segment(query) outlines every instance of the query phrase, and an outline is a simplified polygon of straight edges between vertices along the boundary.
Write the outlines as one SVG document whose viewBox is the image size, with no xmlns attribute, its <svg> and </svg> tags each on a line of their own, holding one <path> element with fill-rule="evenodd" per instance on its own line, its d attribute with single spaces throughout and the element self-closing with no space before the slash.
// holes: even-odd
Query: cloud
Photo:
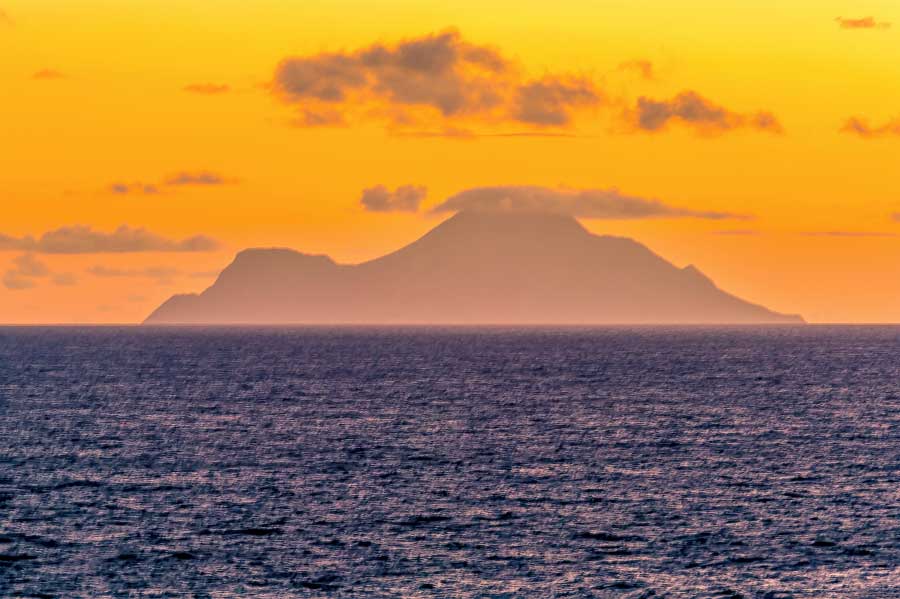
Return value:
<svg viewBox="0 0 900 599">
<path fill-rule="evenodd" d="M 230 92 L 230 86 L 226 84 L 202 83 L 188 84 L 182 89 L 186 92 L 202 95 L 221 95 Z"/>
<path fill-rule="evenodd" d="M 712 233 L 716 235 L 727 236 L 756 236 L 760 234 L 758 231 L 750 229 L 734 229 L 730 230 L 725 230 L 715 231 Z"/>
<path fill-rule="evenodd" d="M 30 237 L 17 238 L 0 234 L 0 251 L 21 251 L 52 254 L 128 253 L 137 252 L 203 252 L 217 250 L 221 245 L 215 240 L 201 234 L 181 240 L 172 240 L 148 231 L 143 228 L 134 228 L 124 225 L 109 233 L 93 230 L 90 226 L 74 225 L 47 232 L 37 239 Z"/>
<path fill-rule="evenodd" d="M 656 79 L 655 71 L 653 63 L 648 60 L 634 60 L 621 63 L 618 67 L 618 71 L 629 72 L 635 72 L 642 78 L 648 81 L 652 81 Z"/>
<path fill-rule="evenodd" d="M 427 195 L 427 187 L 408 185 L 398 187 L 393 192 L 383 185 L 379 185 L 364 190 L 360 202 L 367 211 L 376 212 L 417 212 L 421 203 Z"/>
<path fill-rule="evenodd" d="M 113 183 L 109 188 L 111 193 L 119 195 L 127 195 L 131 194 L 142 195 L 156 195 L 162 192 L 156 184 L 147 184 L 138 182 L 130 184 L 129 183 Z"/>
<path fill-rule="evenodd" d="M 705 133 L 719 133 L 742 128 L 754 129 L 774 133 L 782 133 L 783 129 L 776 117 L 771 113 L 762 111 L 749 114 L 738 113 L 717 105 L 693 91 L 685 91 L 670 100 L 657 101 L 646 97 L 640 97 L 637 102 L 637 106 L 627 114 L 627 119 L 633 126 L 642 131 L 655 132 L 663 130 L 672 122 L 678 122 Z"/>
<path fill-rule="evenodd" d="M 148 267 L 140 269 L 120 269 L 107 267 L 98 265 L 88 269 L 87 272 L 95 276 L 103 278 L 147 278 L 154 279 L 159 283 L 169 283 L 175 278 L 183 275 L 182 271 L 174 268 L 164 267 Z"/>
<path fill-rule="evenodd" d="M 862 138 L 871 139 L 900 136 L 900 118 L 894 120 L 878 126 L 873 126 L 865 119 L 858 117 L 849 118 L 841 129 L 842 132 L 857 135 Z"/>
<path fill-rule="evenodd" d="M 13 290 L 23 290 L 35 287 L 38 284 L 33 280 L 50 276 L 50 269 L 44 263 L 40 261 L 31 253 L 27 253 L 17 257 L 13 260 L 12 267 L 5 273 L 2 281 L 4 286 L 8 289 Z"/>
<path fill-rule="evenodd" d="M 357 50 L 286 58 L 277 66 L 270 89 L 276 98 L 298 108 L 298 118 L 292 122 L 297 126 L 344 125 L 347 116 L 358 113 L 364 118 L 386 120 L 394 126 L 416 125 L 423 120 L 451 122 L 467 120 L 491 124 L 514 122 L 541 127 L 571 125 L 574 110 L 600 103 L 602 96 L 591 80 L 555 74 L 536 80 L 526 79 L 513 62 L 491 47 L 468 42 L 455 30 L 400 41 L 394 44 L 377 43 Z"/>
<path fill-rule="evenodd" d="M 165 180 L 165 185 L 172 186 L 211 186 L 226 185 L 234 181 L 227 179 L 221 175 L 210 171 L 197 171 L 195 172 L 180 172 L 171 176 Z"/>
<path fill-rule="evenodd" d="M 882 22 L 876 21 L 874 17 L 868 16 L 869 17 L 857 18 L 850 18 L 838 17 L 836 20 L 841 28 L 844 29 L 856 30 L 887 29 L 893 25 L 889 22 Z"/>
<path fill-rule="evenodd" d="M 28 253 L 20 256 L 13 260 L 13 264 L 16 271 L 23 276 L 28 277 L 45 277 L 50 275 L 50 270 L 45 264 L 41 262 L 32 254 Z"/>
<path fill-rule="evenodd" d="M 580 107 L 598 105 L 601 100 L 601 95 L 590 81 L 583 79 L 575 79 L 565 80 L 557 78 L 547 78 L 520 86 L 517 91 L 514 114 L 515 118 L 524 123 L 542 126 L 565 126 L 571 123 L 571 110 Z"/>
<path fill-rule="evenodd" d="M 885 232 L 857 231 L 848 231 L 835 230 L 831 231 L 814 231 L 801 233 L 806 236 L 817 237 L 859 238 L 882 238 L 897 237 L 897 233 Z"/>
<path fill-rule="evenodd" d="M 78 283 L 78 279 L 74 274 L 70 273 L 59 273 L 53 275 L 52 279 L 54 284 L 58 286 L 72 286 Z"/>
<path fill-rule="evenodd" d="M 700 211 L 670 206 L 658 200 L 625 195 L 615 189 L 595 190 L 554 189 L 532 186 L 477 187 L 455 194 L 433 209 L 432 213 L 467 211 L 514 213 L 552 213 L 569 215 L 574 217 L 622 220 L 661 218 L 696 218 L 717 220 L 750 218 L 749 216 L 723 212 Z"/>
<path fill-rule="evenodd" d="M 2 279 L 3 286 L 8 289 L 14 291 L 24 290 L 34 288 L 37 284 L 31 279 L 23 276 L 13 270 L 9 270 L 4 275 Z"/>
<path fill-rule="evenodd" d="M 900 223 L 900 212 L 893 212 L 890 217 L 893 222 L 895 222 Z"/>
<path fill-rule="evenodd" d="M 0 9 L 0 26 L 13 26 L 14 22 L 12 18 L 8 12 L 1 8 Z"/>
<path fill-rule="evenodd" d="M 62 73 L 56 70 L 50 69 L 43 69 L 33 74 L 32 78 L 36 80 L 55 80 L 64 79 L 66 76 Z"/>
</svg>

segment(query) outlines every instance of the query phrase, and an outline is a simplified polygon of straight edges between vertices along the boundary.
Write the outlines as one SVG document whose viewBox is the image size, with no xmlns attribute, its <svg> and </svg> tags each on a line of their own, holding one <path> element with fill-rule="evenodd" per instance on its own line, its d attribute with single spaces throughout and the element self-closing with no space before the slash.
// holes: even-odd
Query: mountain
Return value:
<svg viewBox="0 0 900 599">
<path fill-rule="evenodd" d="M 460 212 L 411 244 L 391 254 L 357 265 L 341 265 L 326 256 L 305 254 L 285 249 L 251 249 L 240 252 L 209 289 L 198 295 L 177 295 L 168 300 L 147 318 L 146 324 L 288 324 L 546 324 L 801 323 L 801 317 L 779 314 L 726 293 L 693 266 L 677 268 L 632 239 L 592 235 L 573 218 L 559 215 L 476 212 Z"/>
</svg>

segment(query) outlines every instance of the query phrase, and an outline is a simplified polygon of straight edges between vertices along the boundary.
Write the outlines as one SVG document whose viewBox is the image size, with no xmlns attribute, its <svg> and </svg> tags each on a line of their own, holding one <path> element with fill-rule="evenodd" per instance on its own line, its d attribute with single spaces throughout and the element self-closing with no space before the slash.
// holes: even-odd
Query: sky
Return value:
<svg viewBox="0 0 900 599">
<path fill-rule="evenodd" d="M 474 1 L 348 0 L 0 0 L 0 323 L 138 323 L 171 294 L 203 291 L 241 248 L 288 247 L 351 264 L 379 256 L 413 241 L 447 217 L 447 205 L 478 199 L 483 188 L 510 190 L 510 197 L 555 197 L 592 232 L 632 237 L 679 266 L 695 265 L 727 291 L 781 312 L 799 313 L 812 322 L 900 322 L 900 47 L 900 5 L 893 1 L 765 0 L 746 2 L 643 0 Z"/>
</svg>

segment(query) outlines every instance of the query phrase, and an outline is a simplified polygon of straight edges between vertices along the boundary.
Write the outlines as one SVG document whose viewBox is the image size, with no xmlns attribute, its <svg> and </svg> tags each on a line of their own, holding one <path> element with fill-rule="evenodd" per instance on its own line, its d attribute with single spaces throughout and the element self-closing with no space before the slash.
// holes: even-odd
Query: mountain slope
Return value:
<svg viewBox="0 0 900 599">
<path fill-rule="evenodd" d="M 572 217 L 542 214 L 461 213 L 452 217 L 415 242 L 391 254 L 356 266 L 338 265 L 326 256 L 312 256 L 282 249 L 254 249 L 241 252 L 213 285 L 201 294 L 174 296 L 147 318 L 147 324 L 205 323 L 277 324 L 281 323 L 438 324 L 771 323 L 803 322 L 799 317 L 778 314 L 723 292 L 693 266 L 679 270 L 634 240 L 590 234 Z"/>
</svg>

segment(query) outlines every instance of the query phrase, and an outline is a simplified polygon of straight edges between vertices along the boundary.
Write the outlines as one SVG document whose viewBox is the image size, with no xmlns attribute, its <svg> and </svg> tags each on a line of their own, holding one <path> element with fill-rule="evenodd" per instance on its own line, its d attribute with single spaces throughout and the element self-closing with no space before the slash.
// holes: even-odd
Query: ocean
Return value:
<svg viewBox="0 0 900 599">
<path fill-rule="evenodd" d="M 102 598 L 107 597 L 391 597 L 864 598 L 900 597 L 900 327 L 782 327 L 732 328 L 78 328 L 0 328 L 0 597 Z"/>
</svg>

